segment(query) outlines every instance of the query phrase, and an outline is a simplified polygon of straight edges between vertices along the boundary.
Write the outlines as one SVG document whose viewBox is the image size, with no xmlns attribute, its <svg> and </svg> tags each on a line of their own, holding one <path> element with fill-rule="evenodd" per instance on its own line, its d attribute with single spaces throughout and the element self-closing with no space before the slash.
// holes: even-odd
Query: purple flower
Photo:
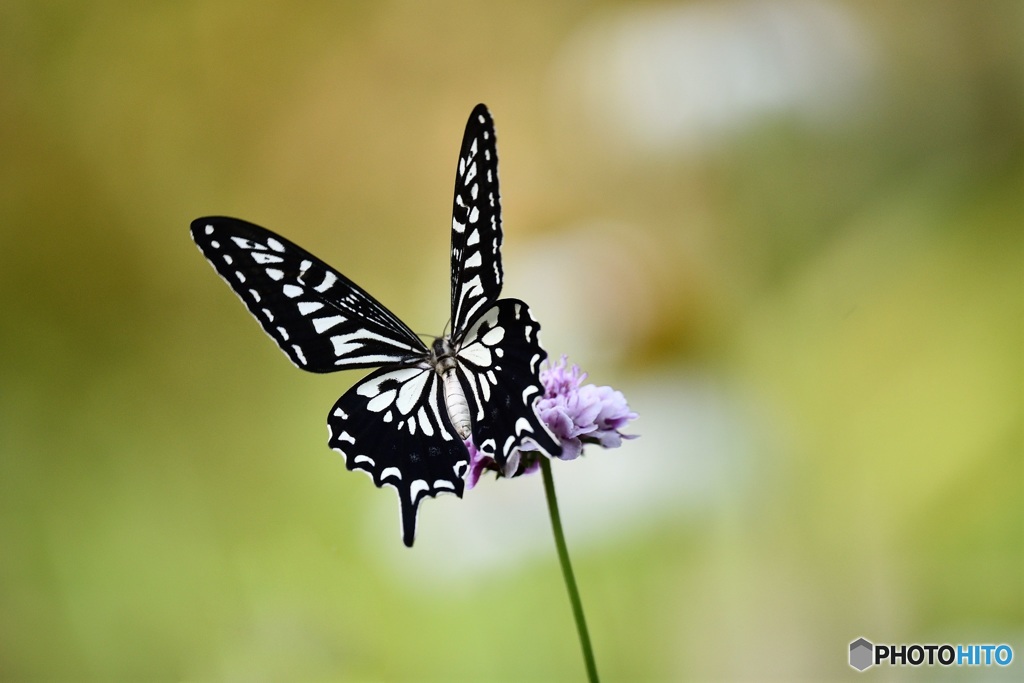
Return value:
<svg viewBox="0 0 1024 683">
<path fill-rule="evenodd" d="M 545 388 L 544 396 L 536 403 L 536 410 L 541 419 L 561 443 L 563 450 L 561 460 L 573 460 L 580 455 L 585 444 L 590 443 L 606 448 L 620 447 L 622 440 L 636 437 L 619 431 L 638 415 L 631 411 L 623 394 L 609 387 L 582 383 L 588 376 L 575 365 L 569 366 L 565 355 L 558 362 L 541 370 L 540 379 Z M 501 474 L 510 477 L 531 472 L 539 468 L 539 449 L 530 441 L 526 441 L 522 449 L 525 453 L 515 451 Z M 473 488 L 485 470 L 499 471 L 494 459 L 479 453 L 471 441 L 466 441 L 471 456 L 467 486 Z"/>
<path fill-rule="evenodd" d="M 620 447 L 622 438 L 634 438 L 620 432 L 627 422 L 637 417 L 636 413 L 630 411 L 624 395 L 608 386 L 598 386 L 582 383 L 588 376 L 576 365 L 568 366 L 567 358 L 563 356 L 558 362 L 543 369 L 540 374 L 540 378 L 545 387 L 545 394 L 537 403 L 536 408 L 540 417 L 562 443 L 563 451 L 561 459 L 572 460 L 579 456 L 585 443 L 594 443 L 606 448 Z"/>
</svg>

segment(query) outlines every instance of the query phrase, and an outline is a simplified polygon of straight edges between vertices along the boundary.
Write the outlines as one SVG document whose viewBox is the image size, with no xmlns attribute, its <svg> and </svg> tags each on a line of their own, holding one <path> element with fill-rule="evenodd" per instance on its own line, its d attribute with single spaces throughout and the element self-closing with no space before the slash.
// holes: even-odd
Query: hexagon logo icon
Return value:
<svg viewBox="0 0 1024 683">
<path fill-rule="evenodd" d="M 859 671 L 863 671 L 873 665 L 873 644 L 862 637 L 850 643 L 849 648 L 849 665 Z"/>
</svg>

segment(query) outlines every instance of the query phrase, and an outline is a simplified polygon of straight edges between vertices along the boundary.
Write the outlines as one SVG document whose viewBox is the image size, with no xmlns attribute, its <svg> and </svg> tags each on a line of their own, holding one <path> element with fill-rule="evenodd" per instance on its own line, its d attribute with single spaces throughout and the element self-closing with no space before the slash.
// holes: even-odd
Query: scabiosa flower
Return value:
<svg viewBox="0 0 1024 683">
<path fill-rule="evenodd" d="M 608 386 L 597 386 L 583 383 L 587 376 L 577 365 L 568 366 L 567 356 L 563 356 L 560 360 L 541 371 L 540 378 L 545 387 L 545 395 L 537 403 L 537 411 L 541 418 L 561 442 L 563 447 L 562 460 L 572 460 L 579 456 L 585 443 L 594 443 L 606 448 L 619 447 L 623 438 L 635 438 L 635 435 L 623 435 L 620 430 L 629 421 L 636 418 L 637 414 L 631 411 L 623 394 Z"/>
<path fill-rule="evenodd" d="M 536 404 L 537 414 L 561 443 L 563 450 L 560 460 L 573 460 L 581 454 L 585 444 L 595 444 L 605 448 L 617 448 L 623 440 L 637 437 L 619 431 L 638 415 L 631 411 L 623 394 L 610 387 L 583 383 L 587 376 L 576 364 L 569 367 L 567 357 L 563 355 L 559 361 L 542 369 L 539 377 L 546 391 Z M 514 451 L 502 471 L 491 457 L 480 454 L 470 440 L 466 442 L 470 455 L 470 466 L 466 487 L 473 488 L 485 470 L 497 471 L 500 476 L 511 477 L 536 471 L 539 467 L 539 448 L 527 439 L 521 451 Z"/>
</svg>

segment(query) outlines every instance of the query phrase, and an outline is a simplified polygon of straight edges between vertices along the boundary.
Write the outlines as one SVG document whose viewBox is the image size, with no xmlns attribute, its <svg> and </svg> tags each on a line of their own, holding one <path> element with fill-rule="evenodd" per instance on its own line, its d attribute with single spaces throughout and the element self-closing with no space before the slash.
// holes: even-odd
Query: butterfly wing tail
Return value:
<svg viewBox="0 0 1024 683">
<path fill-rule="evenodd" d="M 410 548 L 414 542 L 418 505 L 423 499 L 445 493 L 462 496 L 469 455 L 464 442 L 456 434 L 447 415 L 442 412 L 443 402 L 441 382 L 433 369 L 413 366 L 384 368 L 374 372 L 348 390 L 336 403 L 328 418 L 329 446 L 343 455 L 349 470 L 362 470 L 370 476 L 377 487 L 388 485 L 396 489 L 400 504 L 403 543 Z"/>
</svg>

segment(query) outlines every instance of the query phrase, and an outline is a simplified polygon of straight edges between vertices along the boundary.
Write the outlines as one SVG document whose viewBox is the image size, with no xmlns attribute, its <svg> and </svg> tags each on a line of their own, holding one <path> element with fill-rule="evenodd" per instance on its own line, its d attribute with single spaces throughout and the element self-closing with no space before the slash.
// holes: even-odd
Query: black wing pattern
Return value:
<svg viewBox="0 0 1024 683">
<path fill-rule="evenodd" d="M 485 105 L 479 103 L 471 114 L 466 126 L 459 156 L 454 195 L 451 240 L 451 309 L 452 337 L 457 340 L 464 334 L 475 317 L 498 298 L 502 284 L 502 269 L 500 251 L 502 235 L 495 132 L 492 119 Z"/>
<path fill-rule="evenodd" d="M 414 543 L 418 503 L 425 497 L 433 497 L 441 493 L 451 493 L 461 497 L 464 489 L 464 476 L 468 468 L 468 450 L 452 426 L 446 411 L 440 376 L 428 363 L 410 367 L 382 368 L 355 385 L 337 401 L 328 418 L 329 446 L 344 456 L 348 470 L 361 469 L 370 475 L 376 486 L 390 485 L 397 490 L 400 502 L 403 543 L 410 548 Z"/>
<path fill-rule="evenodd" d="M 302 248 L 259 226 L 235 218 L 207 217 L 192 222 L 191 235 L 203 253 L 269 335 L 296 366 L 314 373 L 368 367 L 379 368 L 344 393 L 328 415 L 329 445 L 345 457 L 347 469 L 365 471 L 378 487 L 389 485 L 397 490 L 401 507 L 403 543 L 413 545 L 418 505 L 424 498 L 446 493 L 462 496 L 469 455 L 449 416 L 441 370 L 432 351 L 400 320 L 361 288 Z M 456 360 L 455 371 L 469 406 L 472 438 L 478 449 L 504 465 L 527 439 L 553 457 L 562 449 L 537 416 L 533 406 L 544 391 L 538 377 L 540 363 L 546 356 L 538 341 L 539 326 L 523 302 L 513 299 L 498 300 L 502 285 L 500 203 L 494 125 L 485 105 L 475 107 L 464 132 L 456 177 L 451 234 L 451 344 Z"/>
<path fill-rule="evenodd" d="M 532 317 L 526 304 L 517 299 L 502 299 L 476 319 L 457 353 L 460 381 L 465 390 L 472 420 L 473 443 L 479 451 L 492 456 L 502 467 L 526 437 L 531 439 L 547 454 L 557 457 L 562 451 L 561 447 L 537 416 L 534 405 L 545 391 L 538 379 L 540 362 L 547 356 L 537 340 L 540 326 Z"/>
<path fill-rule="evenodd" d="M 473 441 L 477 448 L 504 465 L 513 450 L 520 446 L 524 438 L 531 438 L 549 455 L 559 456 L 562 449 L 535 415 L 534 404 L 544 392 L 538 379 L 539 365 L 546 356 L 537 339 L 539 328 L 525 303 L 510 299 L 498 301 L 503 278 L 500 250 L 502 241 L 496 136 L 492 119 L 485 105 L 478 104 L 469 117 L 460 149 L 454 193 L 451 245 L 452 288 L 451 293 L 452 341 L 458 351 L 460 381 L 466 393 L 471 412 Z"/>
<path fill-rule="evenodd" d="M 268 334 L 295 365 L 304 370 L 321 373 L 353 368 L 373 367 L 425 356 L 427 351 L 421 340 L 398 318 L 362 289 L 313 255 L 273 232 L 239 219 L 222 217 L 205 217 L 191 223 L 192 237 L 211 264 L 239 297 Z"/>
</svg>

